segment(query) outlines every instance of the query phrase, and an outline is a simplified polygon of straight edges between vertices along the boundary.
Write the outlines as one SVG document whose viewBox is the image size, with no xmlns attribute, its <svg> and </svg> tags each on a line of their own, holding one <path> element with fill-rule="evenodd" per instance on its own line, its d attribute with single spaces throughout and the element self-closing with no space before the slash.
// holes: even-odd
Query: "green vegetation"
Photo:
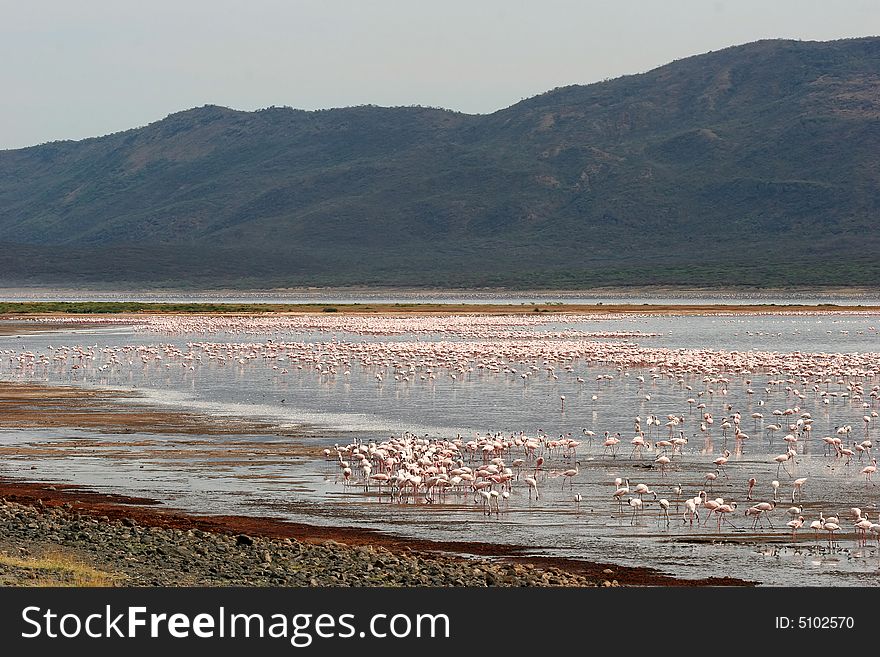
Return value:
<svg viewBox="0 0 880 657">
<path fill-rule="evenodd" d="M 463 288 L 486 287 L 565 289 L 652 285 L 769 287 L 880 284 L 880 236 L 875 228 L 880 208 L 880 129 L 880 38 L 826 42 L 764 41 L 681 60 L 647 73 L 590 85 L 559 88 L 484 117 L 433 109 L 362 107 L 314 112 L 277 108 L 249 113 L 208 106 L 176 114 L 143 128 L 80 142 L 60 142 L 0 153 L 0 274 L 5 285 L 26 284 L 251 288 L 348 285 Z"/>
</svg>

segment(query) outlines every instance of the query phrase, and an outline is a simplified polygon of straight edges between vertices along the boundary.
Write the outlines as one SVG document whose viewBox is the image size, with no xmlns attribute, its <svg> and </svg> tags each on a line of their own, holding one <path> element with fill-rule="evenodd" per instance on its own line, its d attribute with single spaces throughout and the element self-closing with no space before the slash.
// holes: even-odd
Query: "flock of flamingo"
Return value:
<svg viewBox="0 0 880 657">
<path fill-rule="evenodd" d="M 555 436 L 539 430 L 492 432 L 446 438 L 408 433 L 325 448 L 346 491 L 373 493 L 379 501 L 435 507 L 447 503 L 471 506 L 489 518 L 544 504 L 570 507 L 574 513 L 644 525 L 647 512 L 654 509 L 658 526 L 695 530 L 782 531 L 794 541 L 804 534 L 834 542 L 851 531 L 859 545 L 880 539 L 880 510 L 873 498 L 877 462 L 872 451 L 880 388 L 880 353 L 779 352 L 764 350 L 673 349 L 649 346 L 656 333 L 636 331 L 584 331 L 570 326 L 596 317 L 572 315 L 405 316 L 303 315 L 273 316 L 150 316 L 133 318 L 87 318 L 95 327 L 136 324 L 139 331 L 186 338 L 192 341 L 111 346 L 51 345 L 44 351 L 3 351 L 5 365 L 17 377 L 36 379 L 64 371 L 81 381 L 103 383 L 112 372 L 134 367 L 182 371 L 194 377 L 201 369 L 262 367 L 274 377 L 309 376 L 319 385 L 338 379 L 361 386 L 477 385 L 500 381 L 525 387 L 551 381 L 569 394 L 559 394 L 556 412 L 596 417 L 596 406 L 613 397 L 617 412 L 605 425 L 577 426 Z M 823 486 L 808 486 L 817 479 L 833 483 L 854 498 L 842 511 L 823 506 L 841 503 L 823 499 Z M 795 476 L 804 459 L 810 476 Z"/>
<path fill-rule="evenodd" d="M 487 517 L 508 510 L 516 487 L 527 489 L 529 502 L 538 501 L 548 480 L 561 479 L 560 490 L 573 489 L 574 479 L 581 474 L 578 452 L 584 441 L 563 436 L 553 439 L 542 433 L 529 437 L 523 434 L 476 436 L 468 441 L 458 434 L 452 441 L 406 434 L 379 442 L 355 442 L 324 449 L 324 458 L 338 465 L 343 486 L 376 490 L 380 502 L 384 494 L 391 503 L 419 502 L 430 505 L 451 499 L 471 499 Z M 737 529 L 728 517 L 736 512 L 740 502 L 713 497 L 703 489 L 692 497 L 685 497 L 682 484 L 667 485 L 671 498 L 661 497 L 646 483 L 631 484 L 629 479 L 616 477 L 610 497 L 620 514 L 627 505 L 631 512 L 630 524 L 635 524 L 650 503 L 656 501 L 658 523 L 672 524 L 670 509 L 674 506 L 682 524 L 707 526 L 714 513 L 717 531 L 721 532 L 723 522 Z M 773 529 L 772 514 L 778 508 L 783 512 L 793 540 L 804 525 L 803 489 L 809 477 L 791 479 L 790 507 L 779 503 L 780 480 L 771 480 L 772 498 L 759 502 L 752 496 L 758 480 L 750 476 L 745 483 L 744 499 L 747 503 L 743 514 L 752 520 L 752 531 L 765 522 Z M 688 442 L 681 431 L 671 440 L 658 440 L 652 445 L 645 440 L 637 419 L 631 459 L 641 458 L 644 449 L 661 450 L 652 463 L 657 464 L 661 480 L 680 447 Z M 848 509 L 858 544 L 866 544 L 870 535 L 880 544 L 880 525 L 858 506 Z M 826 516 L 823 511 L 807 526 L 818 537 L 820 532 L 826 532 L 830 546 L 834 544 L 834 535 L 844 528 L 837 514 Z M 726 478 L 732 452 L 727 450 L 710 462 L 714 470 L 706 473 L 703 484 L 710 490 L 721 474 Z M 620 439 L 606 433 L 601 447 L 614 459 Z M 870 463 L 859 470 L 868 487 L 877 469 L 877 459 L 869 456 Z M 839 439 L 830 441 L 838 449 L 832 457 L 849 463 L 852 456 Z M 873 441 L 867 438 L 856 445 L 870 456 Z M 570 497 L 579 512 L 584 495 L 579 492 Z M 797 451 L 789 447 L 786 460 L 795 458 Z M 675 427 L 682 418 L 670 416 L 670 421 Z M 591 438 L 595 433 L 583 429 L 583 434 Z M 601 488 L 607 482 L 594 483 Z M 874 516 L 880 522 L 880 511 Z"/>
</svg>

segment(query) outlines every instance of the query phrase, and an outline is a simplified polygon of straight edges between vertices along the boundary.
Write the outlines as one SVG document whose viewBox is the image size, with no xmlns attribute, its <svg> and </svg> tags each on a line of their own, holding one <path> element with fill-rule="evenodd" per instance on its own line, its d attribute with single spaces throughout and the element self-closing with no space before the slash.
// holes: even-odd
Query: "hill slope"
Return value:
<svg viewBox="0 0 880 657">
<path fill-rule="evenodd" d="M 244 113 L 212 105 L 175 114 L 146 127 L 79 142 L 60 142 L 0 153 L 0 277 L 3 283 L 238 285 L 397 285 L 571 287 L 614 284 L 751 285 L 880 285 L 880 238 L 876 229 L 880 195 L 880 37 L 830 42 L 762 41 L 677 61 L 649 72 L 596 84 L 559 88 L 490 115 L 472 116 L 437 109 L 361 107 L 310 112 L 279 108 Z"/>
</svg>

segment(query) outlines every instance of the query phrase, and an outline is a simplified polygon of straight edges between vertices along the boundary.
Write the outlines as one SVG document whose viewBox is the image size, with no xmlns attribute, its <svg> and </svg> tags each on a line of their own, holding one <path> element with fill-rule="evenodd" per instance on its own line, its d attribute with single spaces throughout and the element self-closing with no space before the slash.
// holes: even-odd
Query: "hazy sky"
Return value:
<svg viewBox="0 0 880 657">
<path fill-rule="evenodd" d="M 678 58 L 764 38 L 830 39 L 880 34 L 880 0 L 602 0 L 95 0 L 0 0 L 0 148 L 12 148 L 49 141 L 99 135 L 149 123 L 173 112 L 209 103 L 250 110 L 277 104 L 309 109 L 366 104 L 439 106 L 471 113 L 488 113 L 554 87 L 645 71 Z"/>
</svg>

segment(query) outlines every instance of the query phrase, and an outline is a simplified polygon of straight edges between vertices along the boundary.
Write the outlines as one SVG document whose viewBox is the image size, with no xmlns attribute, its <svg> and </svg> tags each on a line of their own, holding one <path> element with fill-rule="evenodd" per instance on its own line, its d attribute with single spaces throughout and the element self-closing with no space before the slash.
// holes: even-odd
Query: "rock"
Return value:
<svg viewBox="0 0 880 657">
<path fill-rule="evenodd" d="M 280 539 L 138 525 L 131 517 L 110 521 L 107 517 L 76 513 L 71 507 L 47 507 L 41 513 L 35 500 L 31 506 L 8 502 L 0 507 L 0 536 L 41 553 L 62 545 L 87 563 L 99 564 L 99 569 L 113 571 L 115 582 L 129 586 L 191 586 L 195 585 L 276 586 L 596 586 L 594 581 L 553 568 L 543 569 L 530 564 L 496 563 L 478 558 L 468 559 L 367 545 L 351 546 L 334 541 L 316 544 Z M 609 579 L 599 582 L 601 586 L 619 586 L 618 581 Z"/>
</svg>

